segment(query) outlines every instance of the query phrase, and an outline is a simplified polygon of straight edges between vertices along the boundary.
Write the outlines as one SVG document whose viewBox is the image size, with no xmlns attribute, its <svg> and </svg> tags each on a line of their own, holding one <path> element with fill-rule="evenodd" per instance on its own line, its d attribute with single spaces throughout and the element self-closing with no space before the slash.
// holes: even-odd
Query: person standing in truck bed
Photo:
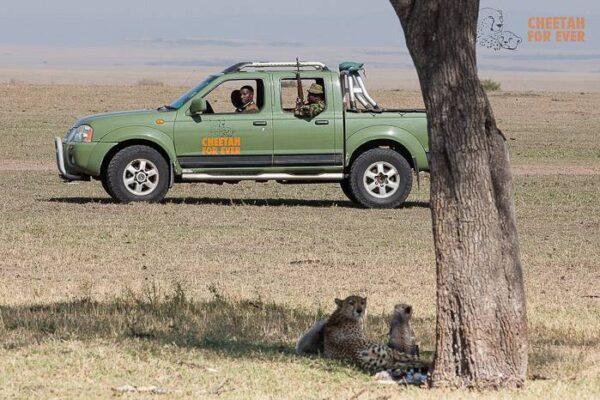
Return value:
<svg viewBox="0 0 600 400">
<path fill-rule="evenodd" d="M 322 112 L 325 108 L 324 93 L 323 88 L 320 84 L 313 83 L 308 90 L 308 95 L 307 104 L 303 104 L 303 102 L 298 98 L 296 102 L 296 107 L 294 111 L 294 115 L 298 117 L 304 117 L 313 118 Z"/>
</svg>

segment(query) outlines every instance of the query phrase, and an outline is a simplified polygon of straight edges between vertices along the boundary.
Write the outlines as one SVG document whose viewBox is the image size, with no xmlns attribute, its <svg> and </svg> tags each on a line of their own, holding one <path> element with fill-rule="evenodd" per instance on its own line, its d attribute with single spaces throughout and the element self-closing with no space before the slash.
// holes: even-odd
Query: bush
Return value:
<svg viewBox="0 0 600 400">
<path fill-rule="evenodd" d="M 164 83 L 162 82 L 146 78 L 145 78 L 138 80 L 137 83 L 138 86 L 164 86 Z"/>
<path fill-rule="evenodd" d="M 488 92 L 496 91 L 501 90 L 501 84 L 490 79 L 486 79 L 481 81 L 481 83 L 485 91 Z"/>
</svg>

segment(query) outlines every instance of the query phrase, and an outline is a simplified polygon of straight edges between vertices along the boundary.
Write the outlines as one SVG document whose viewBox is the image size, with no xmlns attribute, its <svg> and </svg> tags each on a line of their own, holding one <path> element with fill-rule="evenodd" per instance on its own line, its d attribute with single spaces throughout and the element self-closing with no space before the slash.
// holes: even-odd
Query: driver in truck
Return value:
<svg viewBox="0 0 600 400">
<path fill-rule="evenodd" d="M 240 90 L 241 102 L 242 104 L 240 112 L 247 113 L 257 113 L 260 111 L 258 107 L 254 101 L 254 89 L 248 85 L 244 85 Z"/>
<path fill-rule="evenodd" d="M 324 93 L 323 88 L 320 84 L 313 83 L 308 90 L 308 95 L 307 104 L 303 104 L 300 98 L 297 98 L 296 105 L 294 112 L 294 115 L 298 117 L 304 117 L 313 118 L 322 112 L 325 108 Z"/>
</svg>

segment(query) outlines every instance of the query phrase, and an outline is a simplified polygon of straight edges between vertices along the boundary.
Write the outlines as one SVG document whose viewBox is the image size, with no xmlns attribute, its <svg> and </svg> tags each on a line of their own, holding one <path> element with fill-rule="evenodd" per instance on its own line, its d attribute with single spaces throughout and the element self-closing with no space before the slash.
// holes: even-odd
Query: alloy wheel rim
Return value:
<svg viewBox="0 0 600 400">
<path fill-rule="evenodd" d="M 370 165 L 365 171 L 363 178 L 363 184 L 368 193 L 372 196 L 378 198 L 388 198 L 396 193 L 400 185 L 400 176 L 398 170 L 390 163 L 382 161 L 378 161 Z"/>
<path fill-rule="evenodd" d="M 159 180 L 159 175 L 158 170 L 155 164 L 149 160 L 145 159 L 134 159 L 125 168 L 123 172 L 123 182 L 126 189 L 135 196 L 145 196 L 153 192 L 157 188 Z"/>
</svg>

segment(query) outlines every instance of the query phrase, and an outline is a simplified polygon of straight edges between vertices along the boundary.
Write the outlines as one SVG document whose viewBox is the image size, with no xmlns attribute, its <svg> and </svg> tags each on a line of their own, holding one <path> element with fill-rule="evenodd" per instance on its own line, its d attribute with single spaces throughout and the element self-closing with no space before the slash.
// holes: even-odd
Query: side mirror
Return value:
<svg viewBox="0 0 600 400">
<path fill-rule="evenodd" d="M 207 103 L 205 99 L 203 98 L 198 98 L 193 100 L 190 106 L 189 111 L 190 115 L 194 116 L 195 115 L 201 114 L 207 110 Z"/>
</svg>

